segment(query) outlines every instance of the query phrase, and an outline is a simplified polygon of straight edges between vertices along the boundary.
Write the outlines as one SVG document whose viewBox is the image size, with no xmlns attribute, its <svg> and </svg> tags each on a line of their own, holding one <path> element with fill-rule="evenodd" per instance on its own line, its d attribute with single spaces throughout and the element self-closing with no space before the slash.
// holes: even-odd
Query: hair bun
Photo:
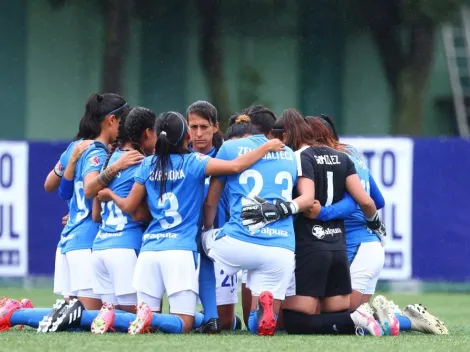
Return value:
<svg viewBox="0 0 470 352">
<path fill-rule="evenodd" d="M 240 115 L 235 119 L 235 123 L 247 123 L 251 122 L 251 120 L 249 116 L 245 115 Z"/>
</svg>

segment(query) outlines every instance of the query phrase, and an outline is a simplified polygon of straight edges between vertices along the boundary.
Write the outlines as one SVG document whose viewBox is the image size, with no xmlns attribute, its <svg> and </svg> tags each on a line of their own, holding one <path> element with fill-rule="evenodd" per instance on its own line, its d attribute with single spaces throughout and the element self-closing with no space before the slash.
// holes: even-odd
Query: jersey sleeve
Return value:
<svg viewBox="0 0 470 352">
<path fill-rule="evenodd" d="M 381 192 L 372 176 L 373 175 L 369 175 L 370 191 L 370 195 L 372 199 L 373 199 L 377 209 L 381 209 L 383 208 L 385 204 L 385 200 Z"/>
<path fill-rule="evenodd" d="M 95 171 L 101 171 L 102 168 L 107 157 L 107 152 L 100 148 L 96 148 L 86 154 L 84 162 L 83 173 L 83 177 L 84 177 L 89 173 Z"/>
<path fill-rule="evenodd" d="M 348 157 L 346 157 L 347 168 L 346 173 L 346 177 L 351 176 L 349 175 L 357 174 L 355 166 L 353 161 Z"/>
<path fill-rule="evenodd" d="M 310 179 L 315 182 L 314 162 L 315 163 L 313 158 L 307 153 L 303 152 L 296 152 L 298 177 L 305 177 Z"/>
<path fill-rule="evenodd" d="M 139 184 L 144 185 L 146 181 L 148 178 L 149 173 L 148 170 L 149 167 L 145 161 L 145 159 L 136 169 L 134 175 L 134 181 Z"/>
<path fill-rule="evenodd" d="M 317 215 L 317 219 L 323 221 L 328 221 L 334 219 L 344 219 L 353 213 L 357 208 L 357 204 L 351 196 L 346 192 L 343 197 L 340 201 L 329 206 L 322 206 L 322 207 L 318 216 Z"/>
<path fill-rule="evenodd" d="M 56 164 L 54 168 L 54 173 L 59 177 L 63 177 L 64 172 L 67 165 L 68 159 L 67 154 L 67 150 L 61 154 L 60 158 Z"/>
<path fill-rule="evenodd" d="M 229 157 L 227 151 L 227 144 L 229 143 L 224 143 L 219 150 L 215 158 L 228 161 L 229 159 Z M 227 180 L 227 176 L 223 175 L 219 176 L 216 176 L 216 178 L 224 182 L 228 181 Z"/>
<path fill-rule="evenodd" d="M 206 179 L 206 174 L 205 170 L 208 163 L 211 158 L 210 156 L 195 152 L 195 153 L 192 154 L 193 157 L 190 162 L 191 162 L 190 169 L 191 169 L 194 176 L 198 179 L 203 178 L 201 179 Z"/>
</svg>

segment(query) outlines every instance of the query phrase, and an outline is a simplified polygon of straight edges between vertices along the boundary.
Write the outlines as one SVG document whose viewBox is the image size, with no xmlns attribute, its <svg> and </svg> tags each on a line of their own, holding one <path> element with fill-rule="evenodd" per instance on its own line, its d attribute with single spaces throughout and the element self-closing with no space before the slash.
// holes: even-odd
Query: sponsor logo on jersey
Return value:
<svg viewBox="0 0 470 352">
<path fill-rule="evenodd" d="M 315 159 L 318 165 L 324 165 L 322 164 L 331 165 L 341 164 L 337 155 L 318 155 L 320 156 L 314 155 Z"/>
<path fill-rule="evenodd" d="M 100 163 L 100 158 L 97 156 L 92 157 L 89 161 L 90 165 L 94 166 L 98 166 Z"/>
<path fill-rule="evenodd" d="M 322 239 L 326 236 L 329 235 L 333 236 L 337 234 L 341 234 L 342 232 L 343 231 L 339 228 L 328 228 L 325 230 L 322 226 L 318 225 L 316 225 L 312 227 L 312 235 L 321 240 Z"/>
<path fill-rule="evenodd" d="M 288 231 L 281 230 L 268 227 L 263 227 L 260 232 L 267 235 L 272 236 L 288 237 L 289 234 Z"/>
<path fill-rule="evenodd" d="M 196 152 L 195 151 L 196 159 L 197 160 L 201 161 L 207 159 L 209 156 Z"/>
<path fill-rule="evenodd" d="M 95 237 L 101 239 L 105 239 L 115 237 L 120 237 L 122 236 L 122 232 L 111 233 L 103 232 L 98 232 L 97 236 Z"/>
<path fill-rule="evenodd" d="M 156 240 L 163 239 L 176 239 L 178 236 L 178 234 L 174 233 L 167 233 L 149 234 L 148 233 L 143 235 L 143 241 L 154 239 L 158 239 Z"/>
</svg>

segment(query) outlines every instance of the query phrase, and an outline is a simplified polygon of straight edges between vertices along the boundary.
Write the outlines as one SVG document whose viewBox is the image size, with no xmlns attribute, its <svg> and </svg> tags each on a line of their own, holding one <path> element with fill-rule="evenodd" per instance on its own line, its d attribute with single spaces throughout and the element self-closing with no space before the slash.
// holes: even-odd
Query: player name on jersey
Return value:
<svg viewBox="0 0 470 352">
<path fill-rule="evenodd" d="M 324 164 L 329 165 L 337 165 L 341 164 L 340 160 L 339 160 L 338 156 L 334 155 L 316 155 L 314 156 L 317 163 L 317 164 L 322 165 Z"/>
<path fill-rule="evenodd" d="M 181 170 L 170 170 L 166 172 L 164 172 L 160 171 L 155 174 L 153 170 L 150 174 L 149 179 L 152 181 L 160 181 L 162 180 L 162 176 L 165 175 L 167 180 L 174 181 L 182 179 L 185 177 L 183 170 L 179 169 Z"/>
<path fill-rule="evenodd" d="M 293 159 L 292 154 L 287 152 L 282 151 L 280 152 L 270 152 L 265 155 L 262 159 L 266 160 L 273 159 L 277 159 L 288 160 L 292 161 Z M 243 147 L 239 146 L 238 149 L 238 155 L 242 155 L 247 153 L 253 150 L 252 148 L 248 147 Z"/>
</svg>

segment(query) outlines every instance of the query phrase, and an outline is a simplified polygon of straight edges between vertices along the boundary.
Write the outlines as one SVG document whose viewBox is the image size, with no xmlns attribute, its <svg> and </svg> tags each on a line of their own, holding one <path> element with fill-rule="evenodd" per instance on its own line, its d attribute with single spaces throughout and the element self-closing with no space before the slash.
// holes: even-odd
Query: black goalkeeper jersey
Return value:
<svg viewBox="0 0 470 352">
<path fill-rule="evenodd" d="M 331 148 L 330 147 L 305 147 L 295 152 L 297 159 L 299 177 L 306 177 L 314 181 L 315 185 L 315 199 L 319 201 L 323 207 L 336 203 L 342 199 L 346 189 L 345 186 L 346 178 L 351 175 L 356 173 L 354 164 L 346 154 L 337 151 Z M 344 219 L 333 219 L 328 221 L 312 220 L 303 216 L 303 214 L 297 214 L 294 221 L 294 226 L 296 238 L 296 252 L 306 249 L 327 250 L 346 250 L 344 223 Z M 294 199 L 297 195 L 298 194 L 294 194 Z"/>
</svg>

